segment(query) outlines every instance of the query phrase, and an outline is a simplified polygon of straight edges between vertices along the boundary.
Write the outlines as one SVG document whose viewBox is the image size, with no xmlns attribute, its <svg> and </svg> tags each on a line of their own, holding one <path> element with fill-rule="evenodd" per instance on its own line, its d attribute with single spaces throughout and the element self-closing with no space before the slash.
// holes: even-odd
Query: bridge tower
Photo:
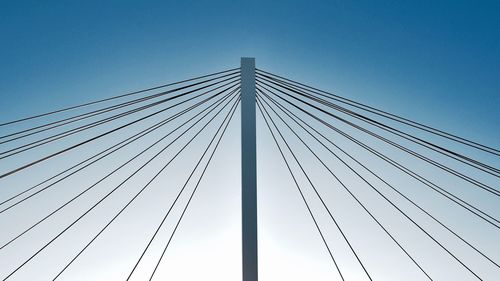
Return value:
<svg viewBox="0 0 500 281">
<path fill-rule="evenodd" d="M 255 75 L 255 58 L 241 58 L 241 134 L 242 180 L 242 259 L 243 281 L 258 281 L 258 257 L 257 234 L 257 192 L 256 169 L 256 98 Z"/>
</svg>

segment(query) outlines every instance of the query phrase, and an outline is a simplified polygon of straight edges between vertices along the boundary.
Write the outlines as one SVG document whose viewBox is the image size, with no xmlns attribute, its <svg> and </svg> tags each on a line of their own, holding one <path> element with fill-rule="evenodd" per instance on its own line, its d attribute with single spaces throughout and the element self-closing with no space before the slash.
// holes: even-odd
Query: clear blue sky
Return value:
<svg viewBox="0 0 500 281">
<path fill-rule="evenodd" d="M 326 1 L 1 1 L 0 10 L 0 123 L 59 108 L 239 66 L 240 56 L 256 57 L 257 67 L 409 118 L 497 148 L 500 137 L 500 1 Z M 315 280 L 337 278 L 331 264 L 315 234 L 299 230 L 294 227 L 310 223 L 302 209 L 287 209 L 297 198 L 277 192 L 294 186 L 289 182 L 275 190 L 262 192 L 262 213 L 270 216 L 262 223 L 263 280 L 304 280 L 309 277 Z M 225 214 L 214 223 L 219 231 L 207 231 L 208 242 L 226 245 L 214 256 L 207 255 L 213 248 L 203 248 L 196 235 L 201 230 L 188 226 L 183 245 L 173 250 L 170 268 L 178 279 L 198 246 L 208 252 L 198 253 L 196 261 L 211 260 L 189 276 L 218 276 L 221 266 L 216 261 L 229 265 L 220 280 L 232 280 L 239 275 L 239 260 L 227 256 L 238 252 L 238 213 L 231 213 L 239 193 L 225 195 L 229 206 L 201 204 Z M 118 278 L 112 274 L 130 268 L 129 252 L 123 252 L 111 268 L 105 267 L 106 262 L 95 262 L 91 253 L 63 280 L 85 280 L 84 272 L 90 267 L 109 279 Z M 486 247 L 495 243 L 491 230 L 482 228 L 473 234 L 474 226 L 457 218 L 450 219 L 472 239 L 484 239 Z M 385 260 L 372 263 L 371 268 L 380 268 L 375 276 L 386 276 L 385 280 L 397 280 L 409 272 L 408 263 L 401 264 L 392 276 Z M 276 178 L 288 176 L 284 170 L 269 172 L 280 160 L 275 150 L 269 163 L 264 163 L 262 177 L 272 183 L 283 183 Z M 462 273 L 449 263 L 438 269 L 439 259 L 427 261 L 438 277 L 448 276 L 446 272 Z M 384 243 L 364 252 L 368 259 L 386 251 Z M 345 262 L 354 279 L 362 275 L 355 262 Z M 499 204 L 478 195 L 479 202 L 484 199 L 490 211 L 498 213 Z M 352 234 L 362 248 L 369 242 L 351 226 Z M 191 222 L 203 220 L 203 208 L 197 207 Z M 219 171 L 208 181 L 215 187 L 225 172 Z M 230 140 L 232 152 L 238 154 L 238 138 Z M 283 200 L 284 209 L 272 207 L 274 200 Z M 440 202 L 416 194 L 431 206 Z M 414 251 L 433 247 L 413 243 Z M 43 270 L 50 262 L 37 263 L 34 269 Z M 20 276 L 33 279 L 37 271 L 33 270 Z M 271 147 L 273 143 L 268 139 L 259 144 Z M 407 237 L 419 239 L 411 229 Z M 231 227 L 224 228 L 226 218 L 232 222 Z M 283 224 L 282 230 L 265 230 Z M 405 185 L 407 179 L 402 177 L 395 180 Z M 498 251 L 490 247 L 490 254 L 498 256 Z M 64 252 L 64 246 L 59 246 L 54 253 Z M 289 211 L 299 221 L 294 224 Z M 347 225 L 354 220 L 348 217 L 344 220 Z M 444 214 L 453 214 L 451 210 L 442 210 Z M 488 274 L 493 276 L 496 271 L 489 269 Z M 276 233 L 291 235 L 284 238 Z M 393 229 L 404 229 L 400 224 Z M 15 220 L 15 215 L 6 224 Z"/>
<path fill-rule="evenodd" d="M 386 1 L 382 3 L 370 1 L 148 1 L 139 3 L 135 1 L 53 1 L 49 3 L 36 1 L 2 2 L 0 22 L 1 45 L 0 90 L 3 100 L 1 108 L 3 120 L 22 115 L 28 105 L 36 105 L 34 111 L 57 106 L 113 94 L 238 65 L 239 56 L 255 56 L 259 67 L 279 73 L 403 114 L 444 127 L 493 144 L 498 135 L 492 135 L 495 127 L 500 88 L 499 71 L 500 60 L 499 1 Z M 411 111 L 423 108 L 431 115 L 444 111 L 438 120 Z"/>
</svg>

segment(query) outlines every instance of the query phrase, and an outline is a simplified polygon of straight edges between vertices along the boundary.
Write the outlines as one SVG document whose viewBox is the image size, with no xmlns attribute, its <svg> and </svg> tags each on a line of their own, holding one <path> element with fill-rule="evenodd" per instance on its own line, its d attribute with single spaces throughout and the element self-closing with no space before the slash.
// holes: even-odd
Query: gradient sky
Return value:
<svg viewBox="0 0 500 281">
<path fill-rule="evenodd" d="M 240 56 L 256 57 L 257 67 L 409 118 L 494 147 L 498 147 L 500 88 L 500 1 L 338 1 L 105 1 L 3 1 L 0 5 L 0 123 L 59 108 L 239 66 Z M 263 124 L 259 121 L 262 137 L 258 144 L 266 160 L 260 162 L 260 211 L 261 280 L 331 280 L 338 277 L 303 207 L 297 207 L 300 201 Z M 226 179 L 225 174 L 239 174 L 236 166 L 215 169 L 205 184 L 205 188 L 213 187 L 219 197 L 207 192 L 199 196 L 201 202 L 186 219 L 186 226 L 162 273 L 169 280 L 238 280 L 240 272 L 238 190 L 230 187 L 239 181 L 239 175 Z M 62 280 L 123 280 L 121 272 L 130 268 L 130 253 L 136 254 L 145 238 L 134 234 L 139 227 L 124 220 L 118 229 L 78 263 Z M 424 280 L 400 254 L 383 246 L 389 244 L 381 233 L 368 239 L 364 234 L 377 226 L 363 227 L 364 213 L 350 213 L 352 203 L 331 194 L 331 201 L 344 215 L 344 223 L 364 255 L 378 280 Z M 473 280 L 429 244 L 399 221 L 387 220 L 405 235 L 411 249 L 431 249 L 420 253 L 439 280 Z M 419 193 L 414 195 L 446 217 L 499 261 L 500 243 L 491 229 L 461 218 L 455 210 L 441 207 L 438 200 Z M 18 218 L 36 219 L 36 209 L 56 200 L 49 197 L 38 202 L 33 212 L 17 213 L 0 221 L 1 242 L 13 235 L 2 230 L 15 226 Z M 43 177 L 49 167 L 0 183 L 1 198 L 12 193 L 5 186 L 23 187 Z M 53 262 L 49 254 L 14 280 L 31 280 Z M 350 255 L 339 253 L 353 281 L 365 278 Z M 224 157 L 238 154 L 239 129 L 233 124 Z M 500 204 L 487 196 L 473 193 L 472 197 L 492 213 L 500 213 Z M 500 272 L 471 257 L 471 262 L 491 280 Z M 500 160 L 481 154 L 472 155 L 499 167 Z M 50 252 L 64 255 L 70 238 Z M 13 252 L 0 253 L 0 268 L 11 259 Z M 158 218 L 151 217 L 150 225 L 136 218 L 135 222 L 151 229 Z M 334 244 L 343 247 L 340 237 L 330 237 Z M 86 224 L 96 230 L 105 221 Z M 403 176 L 394 176 L 396 182 L 409 183 Z M 145 202 L 139 214 L 150 214 Z M 324 176 L 316 175 L 324 185 L 330 180 Z M 31 251 L 24 249 L 16 258 L 24 257 Z M 208 214 L 215 218 L 213 224 L 206 223 Z M 215 162 L 222 166 L 227 161 L 222 157 Z M 77 236 L 86 241 L 83 232 L 74 232 Z M 388 255 L 387 259 L 376 260 L 378 255 Z M 498 180 L 485 179 L 498 187 Z M 456 250 L 465 255 L 466 251 L 456 245 Z M 127 241 L 126 233 L 138 239 Z M 465 185 L 457 187 L 468 195 Z M 132 248 L 119 246 L 128 242 Z M 272 171 L 276 164 L 282 170 Z M 207 199 L 223 201 L 214 203 Z"/>
</svg>

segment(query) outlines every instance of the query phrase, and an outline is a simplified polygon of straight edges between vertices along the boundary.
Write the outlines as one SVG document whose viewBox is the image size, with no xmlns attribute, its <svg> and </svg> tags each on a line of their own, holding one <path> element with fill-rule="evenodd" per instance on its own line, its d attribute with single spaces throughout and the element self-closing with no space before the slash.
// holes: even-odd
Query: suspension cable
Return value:
<svg viewBox="0 0 500 281">
<path fill-rule="evenodd" d="M 45 138 L 4 151 L 0 152 L 1 158 L 0 156 L 0 160 L 6 158 L 10 157 L 15 155 L 32 149 L 72 135 L 95 127 L 133 114 L 162 104 L 167 102 L 187 95 L 212 86 L 219 84 L 228 80 L 231 79 L 233 80 L 210 90 L 216 90 L 226 86 L 233 83 L 233 87 L 238 81 L 237 77 L 233 77 L 225 80 L 221 81 L 192 90 L 185 93 L 174 96 L 158 101 L 136 108 L 108 117 L 102 120 L 98 120 L 91 123 L 74 128 Z"/>
<path fill-rule="evenodd" d="M 77 199 L 122 168 L 156 145 L 195 118 L 201 114 L 201 111 L 199 114 L 188 120 L 163 137 L 158 140 L 112 171 L 65 203 L 32 225 L 0 247 L 0 250 L 4 248 L 13 242 L 18 239 L 38 225 Z M 200 122 L 221 104 L 226 99 L 230 96 L 227 96 L 215 105 L 211 110 L 206 113 L 194 123 L 185 130 L 152 158 L 108 193 L 104 199 L 118 189 L 143 168 L 179 139 Z M 197 136 L 208 126 L 208 122 L 187 144 L 191 143 L 194 139 Z M 210 121 L 214 119 L 230 102 L 234 97 L 229 100 L 230 101 L 214 115 Z M 93 206 L 90 210 L 102 202 L 102 200 Z"/>
<path fill-rule="evenodd" d="M 125 205 L 93 238 L 87 243 L 85 247 L 80 250 L 77 255 L 75 255 L 73 259 L 68 263 L 66 265 L 53 279 L 53 281 L 57 279 L 79 256 L 106 230 L 108 226 L 110 226 L 121 213 L 140 195 L 158 176 L 165 170 L 175 157 L 165 164 L 145 186 Z M 233 109 L 234 105 L 232 106 L 227 116 L 229 116 L 229 114 Z M 239 99 L 236 100 L 235 105 L 239 102 Z M 225 118 L 223 122 L 226 120 Z"/>
<path fill-rule="evenodd" d="M 75 220 L 57 235 L 31 256 L 15 269 L 7 276 L 2 280 L 4 281 L 8 279 L 15 273 L 35 257 L 42 251 L 63 234 L 70 228 L 102 202 L 106 199 L 114 192 L 122 186 L 127 181 L 131 178 L 146 166 L 150 163 L 164 151 L 172 144 L 177 140 L 184 135 L 186 131 L 181 134 L 161 150 L 157 153 L 150 159 L 130 175 L 123 181 L 109 192 L 102 198 L 84 213 Z M 230 102 L 230 100 L 226 105 L 217 112 L 197 133 L 189 141 L 183 148 L 193 141 L 195 137 L 199 135 L 210 123 Z M 177 153 L 174 157 L 176 157 L 181 153 Z M 201 119 L 199 120 L 204 120 L 204 117 Z"/>
<path fill-rule="evenodd" d="M 23 118 L 11 121 L 0 123 L 0 126 L 4 126 L 25 121 L 42 117 L 62 112 L 79 108 L 116 99 L 129 96 L 135 95 L 141 93 L 158 89 L 179 84 L 192 81 L 225 73 L 237 70 L 240 68 L 234 68 L 228 70 L 222 71 L 185 80 L 163 85 L 153 87 L 145 89 L 124 94 L 95 101 L 89 102 L 82 104 L 61 109 L 37 115 Z"/>
<path fill-rule="evenodd" d="M 275 80 L 278 79 L 282 81 L 288 82 L 306 89 L 313 91 L 317 94 L 321 93 L 326 95 L 330 98 L 349 105 L 381 116 L 413 127 L 448 139 L 488 153 L 500 156 L 500 150 L 487 146 L 447 132 L 408 119 L 358 102 L 312 87 L 286 78 L 260 69 L 256 69 L 257 72 L 262 75 L 271 75 Z"/>
<path fill-rule="evenodd" d="M 260 112 L 266 124 L 269 131 L 270 132 L 279 151 L 295 184 L 308 211 L 314 223 L 329 254 L 342 280 L 345 281 L 345 280 L 335 259 L 329 246 L 313 213 L 301 189 L 291 168 L 274 134 L 261 109 L 259 104 L 257 104 Z"/>
<path fill-rule="evenodd" d="M 161 262 L 161 261 L 165 254 L 167 249 L 171 242 L 191 202 L 212 159 L 232 119 L 235 112 L 240 101 L 239 97 L 234 106 L 231 110 L 226 117 L 229 117 L 228 121 L 225 125 L 220 136 L 215 145 L 214 149 L 209 157 L 207 162 L 191 194 L 171 234 L 167 243 L 164 248 L 160 257 L 151 275 L 149 280 L 151 281 Z M 215 139 L 225 122 L 227 118 L 225 118 L 216 132 L 214 136 L 196 165 L 182 189 L 184 189 L 187 184 L 201 162 L 201 161 Z M 162 221 L 159 227 L 155 233 L 155 235 L 167 217 L 171 209 L 171 207 Z M 132 271 L 127 279 L 128 280 L 132 274 L 134 270 Z M 152 241 L 148 243 L 148 247 L 153 240 L 149 240 Z M 172 206 L 174 206 L 175 200 Z M 154 240 L 154 234 L 153 237 Z"/>
<path fill-rule="evenodd" d="M 278 134 L 297 164 L 316 194 L 323 206 L 326 210 L 345 241 L 349 247 L 351 251 L 367 276 L 369 280 L 373 280 L 367 270 L 365 266 L 361 260 L 348 239 L 330 210 L 321 196 L 307 173 L 293 151 L 283 135 L 265 107 L 258 96 L 257 98 L 257 103 L 259 107 L 259 110 L 263 111 L 266 115 L 268 119 L 272 124 Z"/>
<path fill-rule="evenodd" d="M 494 188 L 488 185 L 471 178 L 461 173 L 420 154 L 414 151 L 392 141 L 382 136 L 362 127 L 343 118 L 339 116 L 329 112 L 304 100 L 289 94 L 266 83 L 259 80 L 256 80 L 278 91 L 317 110 L 334 118 L 344 123 L 376 138 L 407 153 L 443 170 L 464 180 L 496 196 L 500 196 L 500 192 Z"/>
<path fill-rule="evenodd" d="M 216 97 L 224 92 L 220 92 L 205 99 L 172 116 L 167 118 L 152 126 L 104 150 L 53 176 L 9 198 L 0 203 L 0 206 L 37 187 L 72 169 L 86 162 L 91 159 L 96 157 L 110 150 L 111 151 L 83 166 L 76 170 L 41 189 L 10 206 L 4 209 L 0 210 L 0 214 L 19 204 L 44 191 L 65 179 L 80 171 L 115 152 L 135 141 L 150 133 L 190 111 Z M 213 106 L 217 106 L 217 101 L 196 115 L 197 117 Z M 223 96 L 227 97 L 234 93 L 236 89 Z M 189 100 L 186 100 L 179 103 L 184 103 Z M 191 121 L 194 117 L 190 119 Z"/>
<path fill-rule="evenodd" d="M 0 179 L 18 172 L 39 163 L 47 160 L 61 154 L 93 141 L 100 138 L 132 125 L 170 109 L 170 107 L 168 107 L 147 115 L 138 119 L 125 124 L 111 130 L 103 133 L 71 146 L 64 149 L 48 155 L 42 158 L 24 165 L 1 175 L 0 174 Z"/>
<path fill-rule="evenodd" d="M 13 133 L 8 134 L 0 137 L 2 139 L 10 137 L 14 137 L 7 140 L 1 141 L 0 144 L 4 144 L 10 142 L 27 137 L 33 135 L 44 132 L 66 125 L 89 118 L 123 108 L 172 93 L 188 88 L 196 86 L 204 83 L 209 82 L 230 76 L 239 73 L 235 72 L 218 77 L 213 78 L 178 88 L 158 93 L 144 97 L 125 102 L 99 109 L 89 112 L 66 118 L 56 121 L 26 129 Z M 28 133 L 20 136 L 16 136 L 24 133 Z"/>
<path fill-rule="evenodd" d="M 330 129 L 345 137 L 351 141 L 362 147 L 370 152 L 408 175 L 417 180 L 438 193 L 480 218 L 486 222 L 499 229 L 500 227 L 494 222 L 489 219 L 495 220 L 494 218 L 467 202 L 453 194 L 415 172 L 400 164 L 394 160 L 386 156 L 346 133 L 313 114 L 305 110 L 270 90 L 268 88 L 267 91 L 289 104 L 303 112 L 319 122 Z M 261 87 L 258 84 L 257 87 Z"/>
<path fill-rule="evenodd" d="M 361 177 L 356 171 L 319 139 L 309 131 L 309 129 L 313 131 L 350 158 L 352 160 L 393 190 L 395 192 L 421 211 L 444 228 L 489 261 L 498 268 L 500 268 L 498 264 L 472 244 L 467 241 L 435 217 L 397 189 L 392 185 L 371 170 L 362 163 L 321 133 L 288 109 L 279 103 L 274 99 L 259 89 L 258 90 L 263 96 L 269 100 L 292 120 L 326 149 L 354 173 Z M 385 199 L 388 200 L 373 185 L 369 184 L 369 186 Z M 282 120 L 293 133 L 294 131 L 289 125 Z M 274 111 L 274 110 L 269 104 L 268 106 Z M 326 168 L 330 171 L 329 167 L 324 167 Z M 276 113 L 278 117 L 282 118 Z M 323 160 L 317 159 L 321 162 Z M 305 124 L 308 128 L 304 127 Z M 313 151 L 311 151 L 314 155 Z"/>
<path fill-rule="evenodd" d="M 371 118 L 355 112 L 331 102 L 304 91 L 294 86 L 284 85 L 264 77 L 259 76 L 259 77 L 276 86 L 278 86 L 292 92 L 317 102 L 328 107 L 338 111 L 362 121 L 370 124 L 405 139 L 445 156 L 482 171 L 496 177 L 500 177 L 500 170 L 479 161 L 443 147 L 409 134 L 395 128 L 379 122 Z"/>
</svg>

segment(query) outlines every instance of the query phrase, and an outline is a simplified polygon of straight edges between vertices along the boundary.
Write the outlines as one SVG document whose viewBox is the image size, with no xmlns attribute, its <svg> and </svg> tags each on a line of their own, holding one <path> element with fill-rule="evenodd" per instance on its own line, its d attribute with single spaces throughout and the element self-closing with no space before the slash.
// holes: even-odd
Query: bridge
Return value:
<svg viewBox="0 0 500 281">
<path fill-rule="evenodd" d="M 498 163 L 500 150 L 372 106 L 257 68 L 253 58 L 242 58 L 240 67 L 89 102 L 1 123 L 0 149 L 0 221 L 2 229 L 0 239 L 0 277 L 4 280 L 24 280 L 26 271 L 37 277 L 30 265 L 38 259 L 47 259 L 46 252 L 57 245 L 58 241 L 76 235 L 86 242 L 75 244 L 76 250 L 63 250 L 65 261 L 46 270 L 54 273 L 50 280 L 61 280 L 99 241 L 100 237 L 111 230 L 122 217 L 133 214 L 135 208 L 155 209 L 154 226 L 132 222 L 128 228 L 139 228 L 142 234 L 140 250 L 135 252 L 128 271 L 122 272 L 123 280 L 155 280 L 186 217 L 204 179 L 214 170 L 213 161 L 223 148 L 224 138 L 233 124 L 241 133 L 241 155 L 224 155 L 224 162 L 241 170 L 241 211 L 241 242 L 242 280 L 257 281 L 259 274 L 258 212 L 259 162 L 271 150 L 279 156 L 282 165 L 275 172 L 286 171 L 290 185 L 309 221 L 299 227 L 313 228 L 331 264 L 331 271 L 338 280 L 385 280 L 366 249 L 372 247 L 382 256 L 397 252 L 398 259 L 417 272 L 416 280 L 446 280 L 452 272 L 466 280 L 500 280 L 500 221 L 498 215 L 500 188 Z M 391 248 L 379 247 L 373 237 L 383 237 Z M 32 242 L 29 236 L 42 231 L 41 241 Z M 152 195 L 153 189 L 170 189 L 168 194 Z M 203 142 L 203 149 L 186 152 L 198 142 Z M 162 203 L 160 207 L 148 202 L 159 196 Z M 100 209 L 108 210 L 102 217 L 94 214 Z M 68 208 L 79 214 L 64 216 Z M 130 235 L 128 229 L 121 229 L 122 236 Z M 395 269 L 388 264 L 385 273 Z M 229 176 L 219 170 L 218 177 Z M 239 114 L 241 123 L 234 123 Z M 54 226 L 54 217 L 61 223 Z M 266 137 L 270 142 L 259 142 Z"/>
</svg>

